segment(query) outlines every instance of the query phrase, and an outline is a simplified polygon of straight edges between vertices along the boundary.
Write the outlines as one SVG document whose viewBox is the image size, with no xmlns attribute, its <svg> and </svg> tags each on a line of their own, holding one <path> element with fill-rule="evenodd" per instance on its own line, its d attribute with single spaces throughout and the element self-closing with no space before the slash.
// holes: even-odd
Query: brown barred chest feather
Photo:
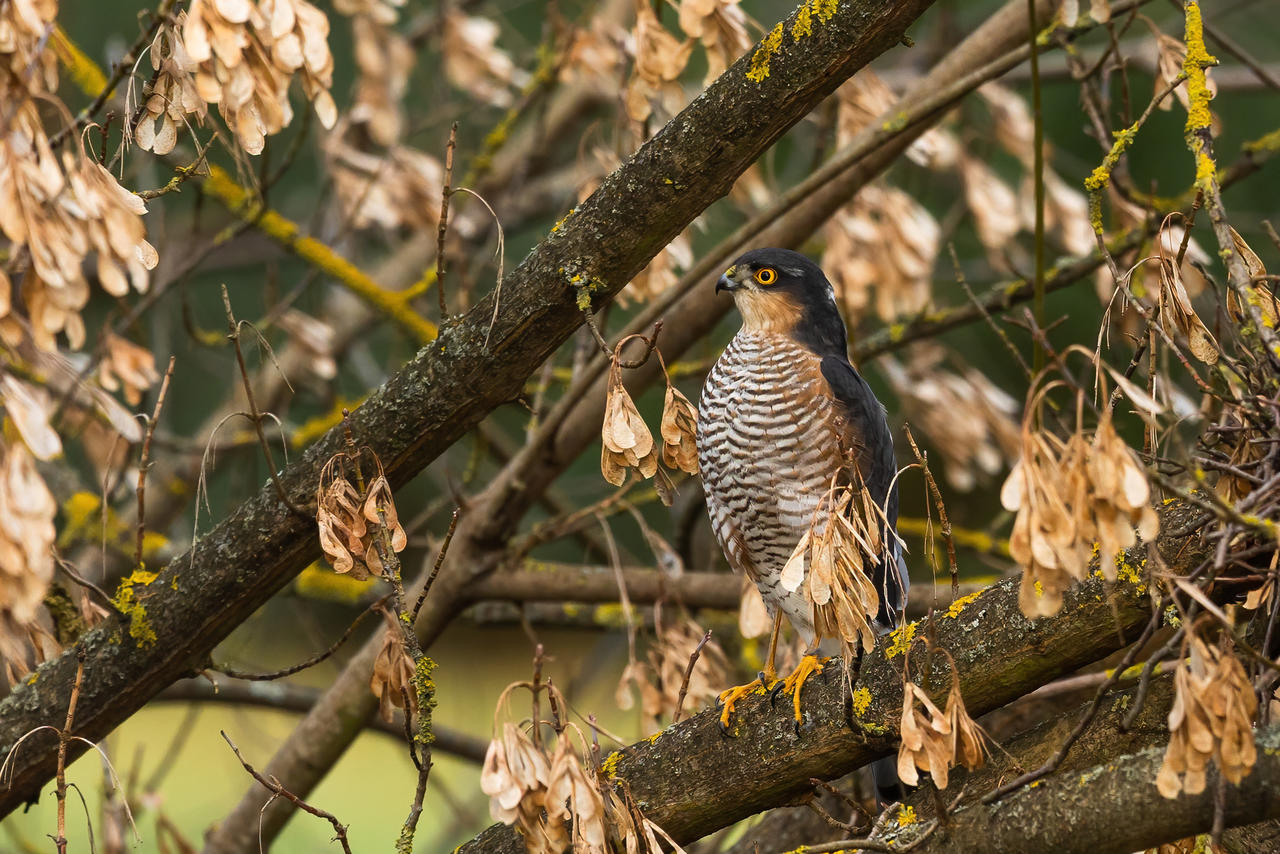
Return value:
<svg viewBox="0 0 1280 854">
<path fill-rule="evenodd" d="M 749 575 L 759 586 L 771 613 L 780 606 L 802 635 L 812 635 L 811 609 L 801 590 L 790 594 L 779 585 L 779 575 L 796 545 L 812 522 L 815 508 L 843 463 L 840 421 L 820 368 L 820 357 L 782 334 L 740 331 L 708 375 L 699 405 L 698 436 L 699 459 L 711 523 L 732 567 Z"/>
</svg>

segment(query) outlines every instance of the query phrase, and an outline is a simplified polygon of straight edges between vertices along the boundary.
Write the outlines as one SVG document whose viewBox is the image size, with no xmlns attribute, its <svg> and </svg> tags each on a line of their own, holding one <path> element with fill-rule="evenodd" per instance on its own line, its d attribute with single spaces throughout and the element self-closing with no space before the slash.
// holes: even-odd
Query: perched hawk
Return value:
<svg viewBox="0 0 1280 854">
<path fill-rule="evenodd" d="M 756 583 L 774 623 L 766 669 L 759 680 L 723 693 L 721 723 L 727 727 L 734 703 L 763 682 L 767 687 L 775 683 L 774 657 L 781 618 L 784 614 L 808 646 L 800 665 L 781 687 L 794 695 L 796 719 L 800 721 L 800 690 L 807 676 L 822 669 L 815 606 L 805 586 L 783 585 L 783 570 L 819 514 L 819 505 L 834 486 L 865 487 L 879 511 L 881 554 L 867 560 L 867 576 L 878 596 L 879 607 L 869 604 L 878 632 L 898 626 L 909 583 L 894 531 L 898 512 L 895 457 L 884 408 L 848 360 L 846 329 L 836 305 L 833 289 L 820 268 L 810 258 L 786 249 L 757 249 L 743 255 L 719 278 L 715 290 L 731 292 L 744 324 L 708 375 L 700 400 L 697 442 L 700 465 L 711 523 L 731 567 Z"/>
</svg>

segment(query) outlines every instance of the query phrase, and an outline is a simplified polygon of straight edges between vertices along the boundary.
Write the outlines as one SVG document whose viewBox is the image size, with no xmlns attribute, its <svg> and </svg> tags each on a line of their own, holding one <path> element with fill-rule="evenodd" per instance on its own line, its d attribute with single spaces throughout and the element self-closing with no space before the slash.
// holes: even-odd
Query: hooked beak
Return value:
<svg viewBox="0 0 1280 854">
<path fill-rule="evenodd" d="M 736 272 L 736 267 L 731 267 L 720 276 L 716 284 L 715 290 L 717 294 L 722 291 L 732 292 L 744 287 L 733 276 Z"/>
</svg>

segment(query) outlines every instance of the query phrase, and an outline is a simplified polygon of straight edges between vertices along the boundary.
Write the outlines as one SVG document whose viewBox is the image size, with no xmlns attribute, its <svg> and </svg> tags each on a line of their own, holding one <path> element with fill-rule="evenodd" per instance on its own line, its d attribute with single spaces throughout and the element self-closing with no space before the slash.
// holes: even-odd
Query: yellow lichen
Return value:
<svg viewBox="0 0 1280 854">
<path fill-rule="evenodd" d="M 893 658 L 906 652 L 914 638 L 919 623 L 913 621 L 902 626 L 890 633 L 890 642 L 885 653 L 887 658 Z"/>
<path fill-rule="evenodd" d="M 606 779 L 612 779 L 616 778 L 617 770 L 617 766 L 622 757 L 622 751 L 613 751 L 605 758 L 601 764 L 601 769 Z"/>
<path fill-rule="evenodd" d="M 781 52 L 783 37 L 783 25 L 780 21 L 762 41 L 760 46 L 753 55 L 746 75 L 747 79 L 759 84 L 770 75 L 770 64 L 772 56 Z"/>
<path fill-rule="evenodd" d="M 169 541 L 167 537 L 155 531 L 145 531 L 143 535 L 142 552 L 144 559 L 151 557 L 161 549 L 168 545 Z"/>
<path fill-rule="evenodd" d="M 872 702 L 872 697 L 868 689 L 864 686 L 860 686 L 852 692 L 852 707 L 855 714 L 860 716 L 866 712 Z"/>
<path fill-rule="evenodd" d="M 1146 564 L 1145 556 L 1136 564 L 1129 560 L 1126 552 L 1122 550 L 1116 555 L 1116 563 L 1117 577 L 1121 580 L 1134 585 L 1139 594 L 1146 592 L 1147 586 L 1142 571 Z"/>
<path fill-rule="evenodd" d="M 1280 129 L 1277 129 L 1257 139 L 1245 143 L 1242 149 L 1252 154 L 1280 151 Z"/>
<path fill-rule="evenodd" d="M 1196 167 L 1195 185 L 1200 191 L 1209 192 L 1215 182 L 1216 166 L 1210 153 L 1208 140 L 1213 117 L 1208 104 L 1213 96 L 1208 86 L 1206 69 L 1218 64 L 1217 59 L 1208 53 L 1204 40 L 1202 15 L 1198 2 L 1191 1 L 1185 4 L 1185 35 L 1186 53 L 1183 64 L 1183 73 L 1187 81 L 1188 112 L 1185 130 L 1187 144 L 1195 159 Z"/>
<path fill-rule="evenodd" d="M 761 653 L 761 643 L 759 638 L 744 638 L 741 650 L 741 658 L 750 672 L 756 672 L 762 669 L 764 665 L 764 660 Z"/>
<path fill-rule="evenodd" d="M 831 19 L 836 13 L 839 7 L 839 0 L 811 0 L 811 5 L 813 13 L 821 23 L 825 23 Z"/>
<path fill-rule="evenodd" d="M 102 504 L 100 497 L 85 490 L 73 494 L 64 501 L 61 507 L 64 519 L 58 540 L 59 548 L 66 549 L 76 542 L 84 541 L 99 542 L 103 539 L 113 543 L 119 539 L 123 530 L 121 524 L 113 511 L 108 507 L 105 523 L 101 511 Z"/>
<path fill-rule="evenodd" d="M 1097 234 L 1103 234 L 1103 225 L 1101 208 L 1103 192 L 1110 182 L 1112 171 L 1122 155 L 1136 137 L 1139 125 L 1136 121 L 1133 125 L 1113 132 L 1114 140 L 1112 147 L 1100 165 L 1096 167 L 1084 183 L 1089 199 L 1089 217 L 1091 225 Z"/>
<path fill-rule="evenodd" d="M 798 8 L 795 21 L 792 26 L 791 31 L 794 41 L 799 42 L 802 38 L 812 34 L 812 19 L 813 15 L 810 5 L 806 3 Z"/>
<path fill-rule="evenodd" d="M 139 567 L 129 576 L 121 580 L 113 601 L 116 607 L 129 621 L 129 632 L 139 646 L 145 648 L 155 644 L 157 636 L 136 589 L 136 586 L 146 587 L 156 580 L 158 573 L 148 571 L 143 567 Z"/>
<path fill-rule="evenodd" d="M 605 603 L 596 606 L 593 610 L 592 617 L 593 622 L 597 625 L 608 627 L 621 627 L 627 625 L 627 615 L 622 605 L 618 603 Z"/>
<path fill-rule="evenodd" d="M 919 819 L 913 806 L 901 806 L 896 820 L 899 827 L 905 827 L 917 823 Z"/>
<path fill-rule="evenodd" d="M 982 591 L 978 591 L 961 597 L 952 602 L 945 615 L 946 617 L 955 618 L 959 616 L 966 606 L 978 598 L 982 595 Z"/>
<path fill-rule="evenodd" d="M 108 84 L 108 80 L 99 66 L 76 46 L 59 25 L 50 38 L 51 44 L 60 62 L 69 73 L 72 80 L 82 92 L 97 97 Z"/>
</svg>

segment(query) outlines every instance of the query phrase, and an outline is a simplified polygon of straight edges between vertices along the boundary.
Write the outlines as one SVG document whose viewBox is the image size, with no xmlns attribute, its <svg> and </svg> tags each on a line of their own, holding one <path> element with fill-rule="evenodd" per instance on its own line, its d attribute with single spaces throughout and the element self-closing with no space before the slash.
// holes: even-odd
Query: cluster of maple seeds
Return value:
<svg viewBox="0 0 1280 854">
<path fill-rule="evenodd" d="M 940 228 L 929 212 L 908 194 L 880 180 L 867 185 L 823 227 L 826 241 L 822 264 L 846 309 L 858 316 L 872 307 L 885 322 L 924 310 L 931 304 L 933 275 L 940 243 Z M 1025 100 L 999 84 L 988 84 L 977 90 L 989 107 L 996 141 L 1023 164 L 1023 179 L 1016 191 L 981 159 L 968 154 L 953 130 L 936 126 L 920 136 L 906 151 L 908 159 L 936 173 L 957 174 L 979 239 L 993 268 L 1006 270 L 1013 237 L 1034 225 L 1034 123 Z M 898 101 L 889 86 L 867 68 L 837 89 L 837 145 L 846 146 L 868 127 L 879 127 Z M 1071 255 L 1088 255 L 1096 247 L 1085 196 L 1048 168 L 1044 169 L 1046 231 Z"/>
<path fill-rule="evenodd" d="M 338 112 L 329 91 L 334 63 L 328 45 L 329 22 L 325 14 L 305 0 L 193 0 L 181 23 L 167 37 L 171 56 L 184 56 L 184 62 L 165 66 L 167 89 L 148 91 L 147 112 L 152 121 L 161 116 L 157 108 L 173 109 L 171 104 L 153 101 L 154 95 L 185 94 L 188 79 L 202 102 L 217 105 L 221 115 L 245 152 L 256 155 L 262 152 L 266 136 L 279 132 L 293 119 L 287 89 L 296 75 L 324 127 L 332 128 Z M 167 143 L 167 132 L 162 124 L 161 139 Z M 144 130 L 140 143 L 154 134 Z"/>
<path fill-rule="evenodd" d="M 1184 660 L 1174 674 L 1175 696 L 1168 718 L 1170 741 L 1155 783 L 1162 796 L 1173 799 L 1183 792 L 1192 795 L 1202 793 L 1206 786 L 1206 770 L 1211 759 L 1217 765 L 1224 780 L 1237 785 L 1250 773 L 1257 760 L 1252 724 L 1258 709 L 1257 697 L 1240 661 L 1233 655 L 1227 634 L 1219 644 L 1207 643 L 1189 630 L 1183 646 Z"/>
<path fill-rule="evenodd" d="M 884 560 L 883 515 L 864 484 L 841 486 L 834 483 L 815 509 L 813 522 L 801 538 L 779 576 L 782 587 L 791 593 L 803 588 L 813 607 L 815 629 L 819 637 L 840 639 L 847 657 L 855 656 L 859 647 L 868 652 L 875 646 L 875 633 L 871 625 L 880 608 L 879 595 L 869 576 L 869 568 Z"/>
<path fill-rule="evenodd" d="M 379 461 L 372 453 L 342 452 L 331 458 L 322 469 L 317 494 L 317 519 L 321 548 L 336 572 L 348 574 L 357 579 L 365 579 L 371 575 L 384 576 L 386 568 L 384 563 L 390 552 L 399 553 L 407 546 L 407 536 L 399 521 L 392 493 Z M 361 459 L 376 475 L 366 482 L 361 468 Z"/>
<path fill-rule="evenodd" d="M 632 661 L 624 670 L 615 693 L 618 708 L 629 711 L 635 702 L 632 684 L 639 690 L 643 731 L 658 731 L 661 720 L 674 721 L 677 708 L 683 712 L 704 707 L 718 698 L 724 685 L 729 684 L 732 672 L 728 658 L 724 651 L 697 622 L 687 616 L 668 621 L 662 619 L 660 608 L 655 613 L 655 636 L 647 654 L 647 663 Z M 697 658 L 692 670 L 687 669 L 696 650 Z"/>
<path fill-rule="evenodd" d="M 198 91 L 193 77 L 199 66 L 186 52 L 180 33 L 186 18 L 185 10 L 176 17 L 176 25 L 165 24 L 160 27 L 150 47 L 150 60 L 155 76 L 147 91 L 143 105 L 145 112 L 139 119 L 134 131 L 134 140 L 141 148 L 162 156 L 169 153 L 175 148 L 180 128 L 193 120 L 202 125 L 207 113 L 207 104 Z"/>
<path fill-rule="evenodd" d="M 946 655 L 951 664 L 951 684 L 944 710 L 939 710 L 926 691 L 910 679 L 904 654 L 904 697 L 900 726 L 901 740 L 897 762 L 898 776 L 905 785 L 916 786 L 919 782 L 919 772 L 927 772 L 939 789 L 947 789 L 950 768 L 959 763 L 972 770 L 984 764 L 986 755 L 985 734 L 981 728 L 969 715 L 965 707 L 954 659 L 944 650 L 938 650 Z"/>
<path fill-rule="evenodd" d="M 1229 465 L 1236 471 L 1248 472 L 1269 453 L 1269 444 L 1259 441 L 1259 431 L 1253 428 L 1245 405 L 1227 399 L 1217 420 Z M 1265 266 L 1257 254 L 1235 230 L 1231 229 L 1234 247 L 1244 264 L 1250 279 L 1244 287 L 1244 299 L 1256 310 L 1263 325 L 1272 329 L 1280 328 L 1280 305 L 1273 291 Z M 1255 490 L 1255 483 L 1247 477 L 1242 477 L 1230 472 L 1222 472 L 1214 489 L 1224 501 L 1233 505 Z M 1249 311 L 1233 287 L 1227 289 L 1226 309 L 1230 318 L 1241 326 L 1253 323 Z M 1270 589 L 1272 581 L 1269 577 L 1266 589 Z"/>
<path fill-rule="evenodd" d="M 72 143 L 56 155 L 45 129 L 38 104 L 48 101 L 59 106 L 57 60 L 48 43 L 58 10 L 56 0 L 21 0 L 0 5 L 0 63 L 7 69 L 0 82 L 0 99 L 8 105 L 6 132 L 0 140 L 0 232 L 10 241 L 8 266 L 0 272 L 0 336 L 12 347 L 29 337 L 41 348 L 53 350 L 57 333 L 65 333 L 73 347 L 82 346 L 86 333 L 79 313 L 88 300 L 90 290 L 85 274 L 89 257 L 96 254 L 96 272 L 103 289 L 114 296 L 124 296 L 131 285 L 139 291 L 147 290 L 150 271 L 159 260 L 153 247 L 146 241 L 141 216 L 147 211 L 141 199 L 121 187 L 112 175 Z M 21 302 L 26 305 L 28 324 L 12 311 L 18 301 L 10 275 L 22 269 Z"/>
<path fill-rule="evenodd" d="M 995 385 L 981 372 L 961 362 L 953 367 L 946 362 L 959 360 L 940 345 L 923 341 L 912 348 L 905 365 L 890 356 L 881 357 L 878 364 L 912 425 L 928 436 L 943 457 L 946 477 L 951 486 L 958 491 L 971 491 L 983 479 L 999 475 L 1008 460 L 1016 459 L 1020 438 L 1017 420 L 1018 402 Z"/>
<path fill-rule="evenodd" d="M 389 722 L 393 719 L 394 709 L 399 708 L 411 712 L 418 712 L 418 698 L 414 679 L 415 673 L 414 662 L 406 647 L 405 633 L 408 629 L 390 609 L 380 608 L 385 623 L 383 641 L 375 660 L 369 688 L 379 702 L 379 713 L 383 720 Z"/>
<path fill-rule="evenodd" d="M 490 814 L 496 821 L 517 825 L 529 854 L 608 854 L 616 850 L 646 854 L 683 850 L 653 822 L 647 819 L 626 792 L 613 787 L 593 764 L 585 764 L 582 757 L 590 754 L 582 730 L 562 717 L 567 705 L 555 686 L 535 676 L 534 682 L 514 682 L 501 695 L 496 708 L 499 714 L 508 704 L 509 697 L 516 689 L 528 690 L 534 699 L 532 724 L 528 727 L 506 720 L 500 726 L 495 712 L 494 735 L 488 747 L 481 775 L 481 788 L 490 799 Z M 551 721 L 541 719 L 537 700 L 545 693 L 551 707 Z M 554 731 L 554 746 L 549 748 L 545 731 L 548 724 Z"/>
<path fill-rule="evenodd" d="M 650 431 L 622 382 L 622 368 L 621 351 L 627 342 L 639 336 L 629 336 L 618 343 L 612 354 L 602 432 L 601 470 L 605 480 L 618 487 L 624 483 L 628 469 L 634 469 L 646 478 L 655 478 L 655 486 L 664 503 L 670 504 L 672 487 L 668 475 L 658 467 L 659 450 Z M 691 403 L 672 383 L 663 363 L 666 386 L 663 411 L 660 425 L 661 461 L 669 469 L 695 475 L 699 472 L 696 443 L 697 414 Z"/>
<path fill-rule="evenodd" d="M 643 122 L 649 118 L 656 104 L 667 114 L 674 115 L 683 106 L 684 92 L 677 81 L 687 65 L 696 40 L 700 40 L 706 52 L 708 68 L 705 83 L 713 80 L 749 48 L 752 42 L 746 31 L 744 14 L 735 0 L 684 0 L 679 5 L 679 25 L 687 38 L 679 39 L 663 27 L 652 5 L 642 0 L 635 0 L 636 22 L 634 33 L 634 69 L 625 92 L 625 108 L 632 121 Z"/>
<path fill-rule="evenodd" d="M 379 145 L 390 146 L 399 142 L 403 135 L 405 122 L 403 103 L 415 57 L 408 39 L 393 26 L 398 16 L 395 6 L 403 5 L 404 0 L 398 0 L 393 4 L 363 0 L 337 0 L 334 8 L 351 19 L 355 50 L 354 57 L 358 72 L 353 103 L 348 115 L 351 122 L 365 127 L 371 139 Z"/>
<path fill-rule="evenodd" d="M 56 534 L 54 523 L 56 502 L 36 469 L 34 458 L 22 442 L 11 443 L 0 440 L 0 655 L 9 667 L 10 682 L 17 676 L 16 663 L 23 660 L 27 633 L 37 628 L 37 616 L 54 572 L 53 548 Z"/>
<path fill-rule="evenodd" d="M 1159 517 L 1150 505 L 1151 489 L 1137 455 L 1116 435 L 1109 409 L 1103 413 L 1090 443 L 1079 428 L 1065 441 L 1048 431 L 1033 428 L 1046 389 L 1032 395 L 1022 429 L 1020 457 L 1000 490 L 1003 507 L 1016 513 L 1010 540 L 1010 554 L 1024 568 L 1019 600 L 1021 610 L 1029 617 L 1048 616 L 1060 611 L 1064 592 L 1075 582 L 1086 579 L 1096 545 L 1101 573 L 1109 582 L 1116 579 L 1118 554 L 1141 538 L 1151 542 L 1158 533 Z"/>
</svg>

